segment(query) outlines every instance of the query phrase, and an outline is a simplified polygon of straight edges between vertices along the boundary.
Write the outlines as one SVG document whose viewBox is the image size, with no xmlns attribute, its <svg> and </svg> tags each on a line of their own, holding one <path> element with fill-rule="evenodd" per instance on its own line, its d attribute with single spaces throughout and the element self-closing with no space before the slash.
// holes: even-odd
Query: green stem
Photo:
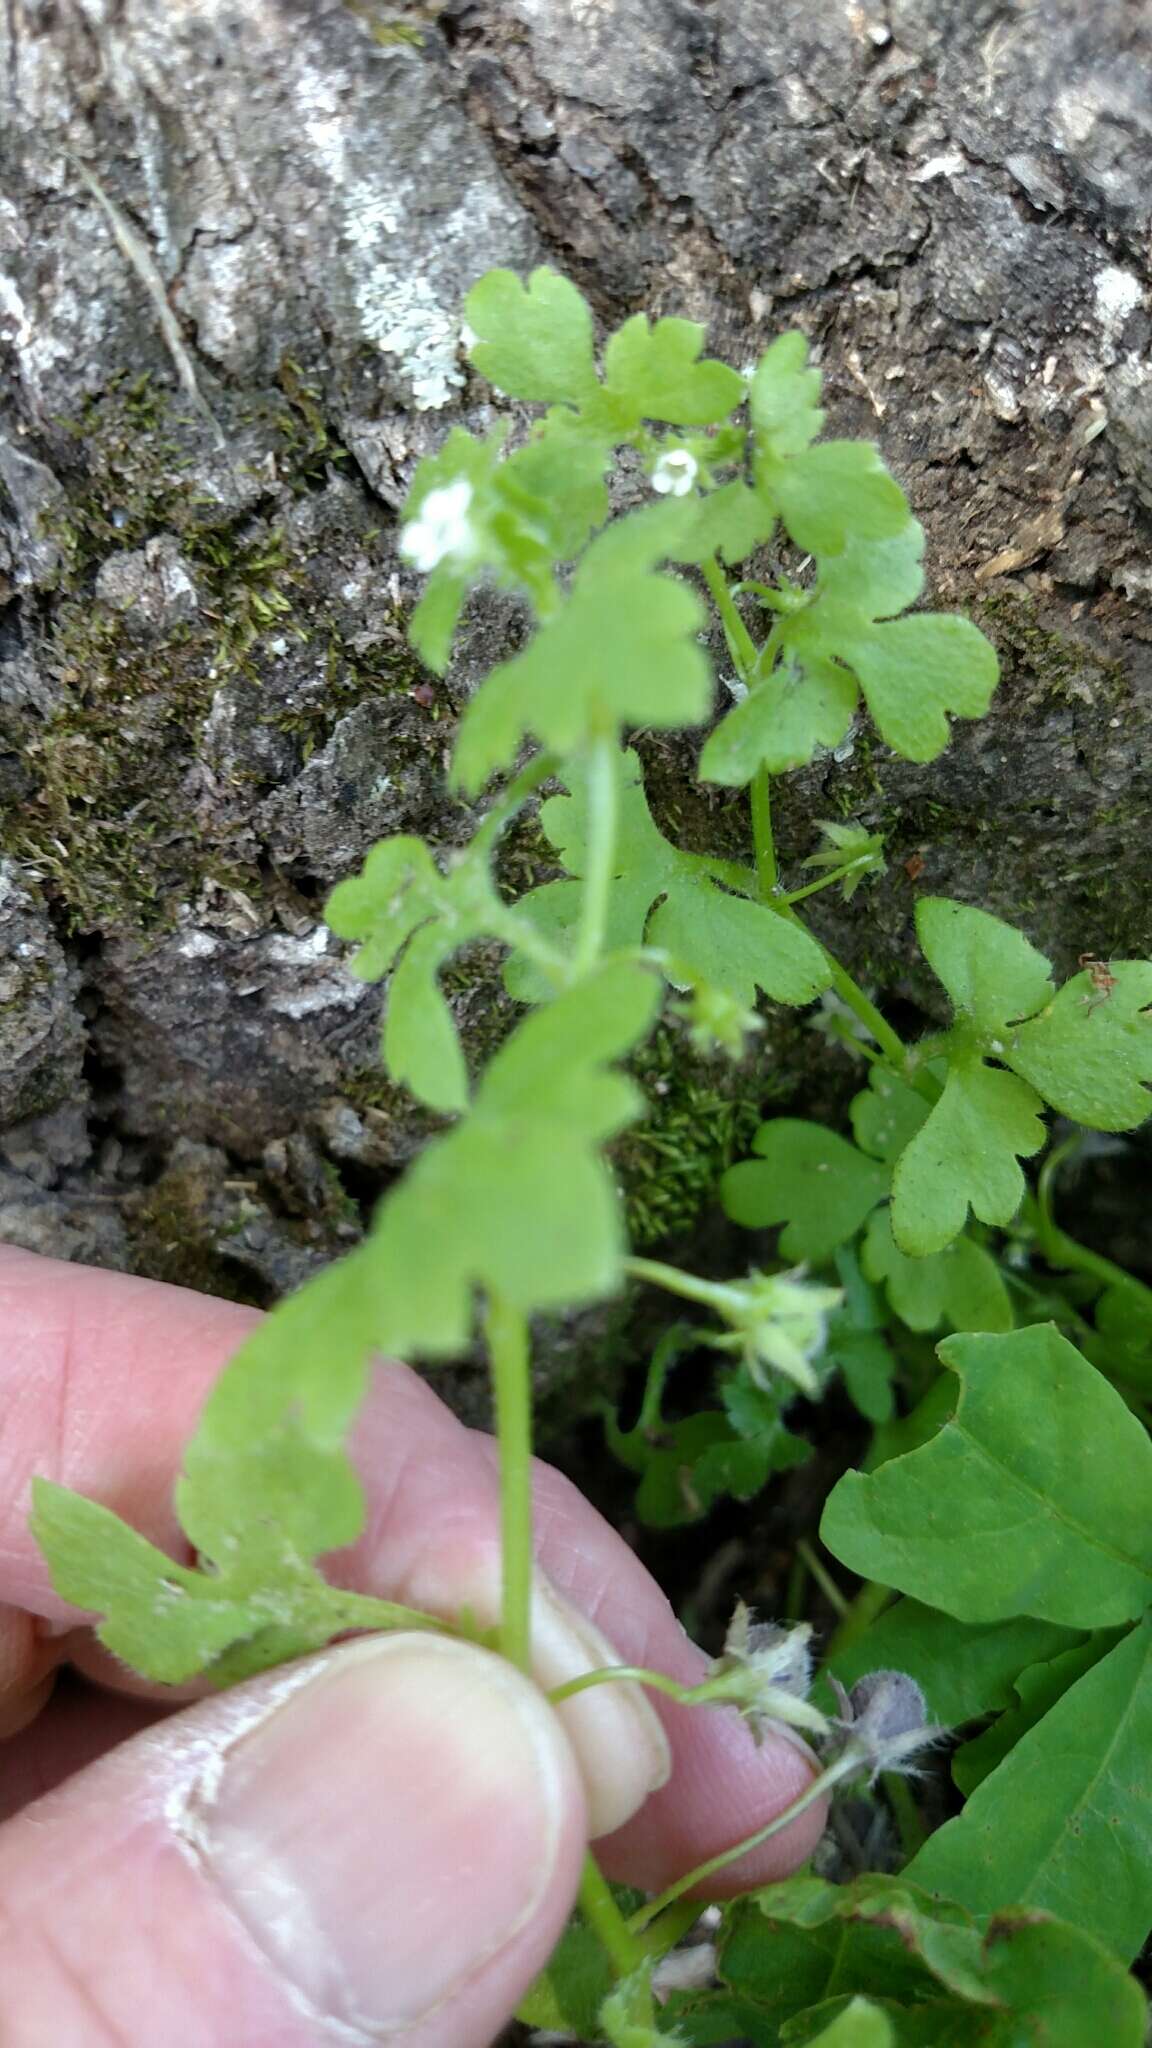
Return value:
<svg viewBox="0 0 1152 2048">
<path fill-rule="evenodd" d="M 572 980 L 578 980 L 595 966 L 604 949 L 611 886 L 615 861 L 618 803 L 618 750 L 612 736 L 594 737 L 589 746 L 586 778 L 588 829 L 580 920 L 572 965 Z"/>
<path fill-rule="evenodd" d="M 1139 1295 L 1145 1302 L 1152 1303 L 1152 1289 L 1117 1264 L 1080 1243 L 1054 1224 L 1040 1238 L 1040 1246 L 1046 1262 L 1059 1269 L 1080 1271 L 1110 1286 L 1120 1286 Z"/>
<path fill-rule="evenodd" d="M 876 1618 L 897 1598 L 893 1589 L 875 1582 L 866 1582 L 855 1595 L 827 1647 L 824 1663 L 831 1664 L 840 1655 L 857 1642 Z"/>
<path fill-rule="evenodd" d="M 754 774 L 750 788 L 751 815 L 755 861 L 761 900 L 766 903 L 771 902 L 777 890 L 779 877 L 771 813 L 771 780 L 768 770 L 762 766 Z"/>
<path fill-rule="evenodd" d="M 1061 1167 L 1081 1143 L 1080 1134 L 1074 1134 L 1055 1147 L 1046 1159 L 1039 1173 L 1035 1197 L 1026 1200 L 1026 1212 L 1033 1224 L 1039 1249 L 1045 1261 L 1056 1269 L 1080 1271 L 1108 1286 L 1121 1286 L 1152 1304 L 1152 1289 L 1106 1257 L 1081 1244 L 1056 1224 L 1053 1207 L 1055 1183 Z"/>
<path fill-rule="evenodd" d="M 799 889 L 787 892 L 782 900 L 790 906 L 843 881 L 858 867 L 858 861 L 852 861 Z"/>
<path fill-rule="evenodd" d="M 801 1538 L 797 1544 L 797 1554 L 804 1562 L 820 1590 L 842 1623 L 850 1611 L 850 1604 L 834 1581 L 811 1544 Z"/>
<path fill-rule="evenodd" d="M 848 972 L 824 949 L 832 975 L 834 989 L 854 1015 L 865 1025 L 886 1056 L 899 1072 L 904 1072 L 908 1056 L 908 1048 Z"/>
<path fill-rule="evenodd" d="M 643 1667 L 620 1665 L 600 1668 L 580 1674 L 550 1691 L 547 1696 L 549 1703 L 556 1706 L 586 1690 L 610 1682 L 635 1682 L 666 1695 L 682 1705 L 702 1704 L 709 1702 L 708 1681 L 702 1681 L 698 1687 L 689 1687 L 666 1674 Z"/>
<path fill-rule="evenodd" d="M 486 1320 L 499 1455 L 502 1561 L 502 1604 L 499 1640 L 501 1651 L 508 1661 L 527 1673 L 530 1668 L 531 1601 L 533 1558 L 533 1525 L 531 1469 L 531 1385 L 528 1326 L 523 1314 L 499 1297 L 489 1297 Z"/>
<path fill-rule="evenodd" d="M 741 681 L 748 685 L 759 658 L 759 652 L 735 605 L 725 576 L 717 559 L 712 557 L 701 563 L 702 571 L 722 624 L 729 653 Z"/>
<path fill-rule="evenodd" d="M 621 1912 L 593 1855 L 589 1852 L 583 1866 L 579 1894 L 580 1907 L 588 1924 L 597 1935 L 609 1958 L 616 1976 L 622 1978 L 629 1976 L 645 1962 L 649 1951 L 635 1936 Z"/>
<path fill-rule="evenodd" d="M 623 1260 L 624 1270 L 631 1276 L 662 1288 L 675 1295 L 723 1313 L 724 1307 L 734 1301 L 739 1291 L 722 1283 L 710 1282 L 659 1261 L 632 1256 Z"/>
<path fill-rule="evenodd" d="M 740 1859 L 783 1830 L 850 1776 L 859 1774 L 862 1767 L 859 1755 L 846 1751 L 827 1769 L 814 1778 L 804 1792 L 773 1820 L 728 1849 L 720 1852 L 699 1865 L 639 1910 L 627 1923 L 632 1934 L 641 1933 L 670 1906 L 731 1863 Z"/>
<path fill-rule="evenodd" d="M 645 1931 L 639 1938 L 647 1955 L 658 1960 L 678 1945 L 683 1938 L 698 1922 L 704 1909 L 702 1902 L 686 1899 L 669 1907 L 662 1915 L 658 1923 Z"/>
<path fill-rule="evenodd" d="M 896 1773 L 884 1773 L 881 1782 L 897 1823 L 905 1862 L 910 1862 L 925 1842 L 928 1831 L 907 1782 Z"/>
</svg>

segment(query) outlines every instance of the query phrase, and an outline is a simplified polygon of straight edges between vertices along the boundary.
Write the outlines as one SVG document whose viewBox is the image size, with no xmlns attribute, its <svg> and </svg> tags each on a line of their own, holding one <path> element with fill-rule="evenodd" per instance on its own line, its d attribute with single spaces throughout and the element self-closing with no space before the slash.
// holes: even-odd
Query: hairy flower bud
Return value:
<svg viewBox="0 0 1152 2048">
<path fill-rule="evenodd" d="M 939 1740 L 946 1731 L 928 1722 L 926 1702 L 919 1686 L 909 1675 L 897 1671 L 883 1670 L 863 1676 L 848 1692 L 836 1679 L 830 1680 L 841 1710 L 835 1726 L 840 1737 L 835 1752 L 842 1756 L 855 1754 L 871 1782 L 882 1772 L 908 1773 L 916 1768 L 912 1760 L 921 1751 Z"/>
</svg>

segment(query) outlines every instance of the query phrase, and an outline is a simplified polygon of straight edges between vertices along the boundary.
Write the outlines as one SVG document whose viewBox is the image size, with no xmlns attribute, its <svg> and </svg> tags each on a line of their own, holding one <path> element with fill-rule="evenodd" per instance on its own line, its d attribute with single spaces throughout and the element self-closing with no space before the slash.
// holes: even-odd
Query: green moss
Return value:
<svg viewBox="0 0 1152 2048">
<path fill-rule="evenodd" d="M 996 645 L 1002 664 L 1001 688 L 1023 688 L 1037 699 L 1103 705 L 1124 700 L 1132 693 L 1122 662 L 1107 659 L 1077 640 L 1042 624 L 1035 598 L 1025 590 L 1009 587 L 985 595 L 972 606 L 972 615 Z"/>
<path fill-rule="evenodd" d="M 764 1110 L 762 1099 L 751 1092 L 751 1077 L 736 1070 L 706 1065 L 691 1053 L 681 1032 L 664 1024 L 631 1064 L 649 1107 L 645 1121 L 628 1132 L 613 1149 L 614 1164 L 623 1185 L 629 1235 L 636 1248 L 648 1247 L 688 1230 L 715 1196 L 719 1176 L 745 1151 Z"/>
<path fill-rule="evenodd" d="M 382 47 L 408 46 L 421 49 L 424 42 L 424 27 L 394 17 L 372 4 L 372 0 L 344 0 L 349 11 L 365 24 L 373 40 Z"/>
<path fill-rule="evenodd" d="M 0 819 L 0 848 L 18 857 L 43 884 L 67 929 L 133 929 L 164 924 L 208 876 L 229 885 L 253 886 L 248 847 L 205 842 L 186 787 L 216 692 L 239 681 L 252 687 L 253 718 L 292 732 L 302 761 L 326 740 L 339 716 L 366 696 L 409 688 L 419 672 L 397 618 L 394 642 L 366 656 L 345 646 L 329 607 L 309 588 L 280 528 L 249 516 L 230 517 L 199 491 L 192 472 L 203 459 L 203 424 L 178 396 L 147 378 L 113 380 L 76 421 L 56 424 L 71 440 L 74 458 L 61 464 L 69 493 L 52 525 L 64 562 L 41 660 L 61 692 L 55 710 L 44 724 L 3 731 L 35 785 Z M 111 554 L 137 549 L 159 532 L 175 535 L 194 575 L 200 604 L 192 618 L 154 637 L 94 596 L 96 570 Z M 278 474 L 300 492 L 323 483 L 340 454 L 295 364 L 282 375 L 283 394 L 265 394 L 253 409 L 276 442 Z M 321 645 L 330 685 L 296 714 L 279 714 L 269 682 L 279 640 Z"/>
</svg>

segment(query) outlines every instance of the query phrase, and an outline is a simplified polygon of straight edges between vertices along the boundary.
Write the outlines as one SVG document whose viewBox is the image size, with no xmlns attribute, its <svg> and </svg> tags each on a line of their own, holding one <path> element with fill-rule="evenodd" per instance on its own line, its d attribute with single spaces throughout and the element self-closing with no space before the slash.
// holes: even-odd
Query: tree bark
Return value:
<svg viewBox="0 0 1152 2048">
<path fill-rule="evenodd" d="M 992 713 L 926 769 L 893 760 L 866 728 L 789 785 L 779 812 L 786 861 L 812 850 L 814 817 L 852 815 L 887 831 L 892 873 L 861 913 L 821 912 L 821 928 L 872 986 L 933 1012 L 939 997 L 912 957 L 911 915 L 917 887 L 983 905 L 1021 924 L 1059 965 L 1150 950 L 1147 862 L 1152 721 L 1152 369 L 1148 360 L 1152 18 L 1127 0 L 1010 5 L 918 0 L 515 0 L 395 13 L 364 0 L 7 0 L 0 196 L 0 989 L 0 1234 L 37 1247 L 268 1299 L 356 1236 L 362 1209 L 428 1128 L 375 1070 L 380 998 L 354 981 L 320 914 L 324 894 L 383 833 L 408 829 L 451 845 L 470 827 L 441 786 L 454 717 L 474 680 L 517 631 L 508 603 L 476 602 L 461 653 L 442 685 L 421 672 L 404 643 L 412 585 L 395 552 L 395 521 L 414 462 L 458 419 L 482 424 L 488 401 L 457 348 L 463 292 L 488 267 L 550 261 L 585 288 L 606 325 L 642 307 L 707 319 L 714 349 L 741 363 L 784 327 L 800 326 L 819 349 L 832 431 L 876 438 L 926 526 L 932 602 L 971 610 L 1000 646 L 1005 676 Z M 652 782 L 690 842 L 721 852 L 744 841 L 741 806 L 690 786 L 695 743 L 650 748 Z M 460 973 L 457 1001 L 474 1045 L 489 1044 L 505 1023 L 492 960 Z M 773 1027 L 771 1092 L 804 1091 L 810 1034 Z M 743 1074 L 743 1107 L 764 1094 L 764 1076 Z"/>
</svg>

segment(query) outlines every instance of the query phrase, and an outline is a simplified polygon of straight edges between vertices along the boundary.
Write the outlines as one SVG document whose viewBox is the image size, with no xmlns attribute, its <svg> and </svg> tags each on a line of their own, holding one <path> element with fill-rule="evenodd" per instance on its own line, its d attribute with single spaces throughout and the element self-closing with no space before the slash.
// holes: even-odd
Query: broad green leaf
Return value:
<svg viewBox="0 0 1152 2048">
<path fill-rule="evenodd" d="M 963 1906 L 940 1898 L 906 1872 L 896 1879 L 870 1873 L 845 1886 L 810 1878 L 793 1879 L 759 1893 L 760 1923 L 754 1905 L 739 1909 L 720 1945 L 720 1972 L 757 2028 L 751 2039 L 767 2044 L 811 2042 L 812 2024 L 827 2018 L 830 1998 L 873 2000 L 892 2022 L 894 2039 L 913 2048 L 1080 2048 L 1093 2039 L 1139 2048 L 1148 2011 L 1139 1988 L 1092 1935 L 1029 1907 L 1012 1906 L 977 1928 Z"/>
<path fill-rule="evenodd" d="M 849 1472 L 831 1493 L 820 1528 L 827 1547 L 852 1569 L 974 1624 L 1030 1615 L 1072 1628 L 1098 1629 L 1138 1616 L 1152 1598 L 1152 1527 L 1145 1508 L 1152 1482 L 1152 1446 L 1143 1427 L 1108 1383 L 1050 1326 L 1033 1326 L 1010 1334 L 951 1337 L 938 1353 L 962 1384 L 957 1411 L 922 1448 L 883 1464 L 869 1476 Z"/>
<path fill-rule="evenodd" d="M 779 336 L 762 354 L 749 391 L 749 410 L 755 432 L 762 445 L 773 457 L 791 457 L 806 448 L 820 433 L 825 417 L 819 406 L 821 375 L 818 369 L 808 366 L 808 344 L 803 334 L 795 331 Z"/>
<path fill-rule="evenodd" d="M 1116 984 L 1106 994 L 1096 990 L 1087 971 L 1074 976 L 1039 1014 L 1014 1029 L 1005 1054 L 1010 1065 L 1062 1114 L 1098 1129 L 1119 1131 L 1136 1127 L 1152 1110 L 1152 961 L 1134 960 L 1113 963 L 1108 971 Z"/>
<path fill-rule="evenodd" d="M 855 1096 L 850 1106 L 850 1118 L 857 1145 L 873 1158 L 893 1164 L 927 1119 L 931 1104 L 887 1065 L 878 1062 L 870 1068 L 867 1087 Z M 933 1062 L 928 1067 L 929 1074 L 937 1074 L 941 1063 Z"/>
<path fill-rule="evenodd" d="M 489 1063 L 466 1120 L 431 1144 L 381 1206 L 368 1244 L 387 1308 L 385 1348 L 431 1358 L 460 1352 L 471 1340 L 475 1292 L 488 1291 L 527 1314 L 576 1305 L 611 1293 L 620 1283 L 624 1241 L 619 1192 L 597 1148 L 634 1118 L 641 1103 L 632 1084 L 609 1069 L 649 1028 L 659 1000 L 659 980 L 639 966 L 619 960 L 525 1019 Z"/>
<path fill-rule="evenodd" d="M 836 2018 L 815 2034 L 793 2035 L 796 2042 L 805 2041 L 813 2048 L 896 2048 L 897 2039 L 889 2019 L 881 2008 L 869 2000 L 854 1996 Z"/>
<path fill-rule="evenodd" d="M 651 327 L 646 314 L 637 314 L 623 324 L 607 343 L 604 361 L 606 389 L 629 429 L 645 418 L 687 426 L 710 424 L 725 418 L 744 397 L 744 383 L 737 373 L 716 360 L 698 361 L 707 330 L 697 323 L 677 318 L 662 318 Z"/>
<path fill-rule="evenodd" d="M 436 925 L 425 926 L 407 945 L 389 985 L 383 1041 L 384 1060 L 392 1078 L 433 1108 L 445 1114 L 457 1114 L 466 1108 L 469 1089 L 467 1067 L 453 1018 L 436 979 L 444 957 L 442 934 Z"/>
<path fill-rule="evenodd" d="M 597 393 L 591 312 L 581 294 L 566 278 L 543 266 L 532 272 L 525 287 L 510 269 L 490 270 L 470 291 L 465 302 L 465 319 L 475 338 L 469 345 L 469 353 L 478 370 L 508 396 L 543 403 L 563 402 L 579 405 Z"/>
<path fill-rule="evenodd" d="M 968 1799 L 984 1779 L 1003 1762 L 1028 1730 L 1034 1727 L 1080 1677 L 1108 1654 L 1124 1631 L 1112 1630 L 1095 1634 L 1052 1657 L 1023 1669 L 1014 1682 L 1015 1699 L 990 1727 L 958 1749 L 952 1757 L 952 1776 L 957 1786 Z"/>
<path fill-rule="evenodd" d="M 727 1171 L 721 1183 L 721 1197 L 729 1217 L 750 1229 L 784 1223 L 780 1239 L 780 1254 L 789 1260 L 823 1263 L 837 1247 L 851 1239 L 888 1188 L 888 1172 L 826 1126 L 780 1117 L 762 1125 L 752 1141 L 758 1159 L 741 1162 Z"/>
<path fill-rule="evenodd" d="M 844 668 L 816 657 L 801 669 L 784 663 L 765 678 L 752 684 L 747 695 L 725 716 L 707 740 L 698 765 L 701 779 L 733 787 L 746 786 L 762 765 L 772 773 L 782 773 L 811 761 L 818 747 L 833 749 L 845 735 L 857 705 L 858 691 L 854 677 Z"/>
<path fill-rule="evenodd" d="M 1109 1952 L 1109 1944 L 1096 1941 L 1082 1923 L 1071 1924 L 1014 1906 L 995 1915 L 987 1926 L 984 1945 L 984 1984 L 1003 2009 L 990 2032 L 982 2026 L 971 2035 L 973 2048 L 1081 2048 L 1087 2043 L 1107 2043 L 1109 2048 L 1140 2048 L 1146 2037 L 1148 2006 L 1142 1989 Z"/>
<path fill-rule="evenodd" d="M 953 1616 L 905 1597 L 886 1610 L 850 1648 L 833 1659 L 831 1670 L 847 1688 L 871 1670 L 892 1669 L 904 1671 L 917 1682 L 925 1696 L 932 1721 L 950 1728 L 1011 1705 L 1013 1683 L 1029 1663 L 1048 1657 L 1058 1657 L 1077 1640 L 1072 1632 L 1055 1624 L 1025 1616 L 987 1624 L 961 1624 Z"/>
<path fill-rule="evenodd" d="M 908 1868 L 912 1881 L 961 1899 L 975 1913 L 994 1911 L 1008 1903 L 1058 1912 L 1127 1961 L 1141 1948 L 1152 1922 L 1152 1823 L 1147 1796 L 1147 1766 L 1152 1747 L 1152 1617 L 1146 1617 L 1111 1652 L 1074 1684 L 973 1794 L 962 1815 L 934 1834 Z"/>
<path fill-rule="evenodd" d="M 962 1230 L 970 1211 L 983 1222 L 1003 1226 L 1010 1222 L 1024 1194 L 1024 1178 L 1017 1161 L 1038 1151 L 1046 1139 L 1039 1096 L 1017 1076 L 985 1065 L 976 1053 L 955 1052 L 951 1058 L 944 1093 L 897 1162 L 893 1178 L 892 1227 L 897 1244 L 906 1252 L 919 1257 L 942 1249 Z"/>
<path fill-rule="evenodd" d="M 664 729 L 700 723 L 708 713 L 712 673 L 698 637 L 705 621 L 701 600 L 685 584 L 653 571 L 673 551 L 685 521 L 682 501 L 646 508 L 613 524 L 591 544 L 578 566 L 569 597 L 520 654 L 492 671 L 469 703 L 458 732 L 452 777 L 465 792 L 476 793 L 496 770 L 509 765 L 529 732 L 562 754 L 574 753 L 606 721 L 615 726 L 633 723 Z"/>
<path fill-rule="evenodd" d="M 1105 1291 L 1096 1304 L 1094 1315 L 1098 1337 L 1087 1349 L 1092 1361 L 1110 1374 L 1143 1391 L 1148 1388 L 1152 1374 L 1152 1296 L 1135 1285 L 1116 1284 Z"/>
<path fill-rule="evenodd" d="M 356 1598 L 325 1584 L 311 1561 L 354 1542 L 364 1519 L 361 1487 L 342 1445 L 366 1385 L 369 1355 L 381 1335 L 377 1296 L 367 1257 L 362 1251 L 328 1269 L 265 1319 L 216 1381 L 189 1446 L 176 1490 L 176 1508 L 187 1539 L 205 1562 L 201 1571 L 178 1565 L 101 1506 L 41 1480 L 35 1483 L 32 1526 L 62 1596 L 102 1616 L 98 1632 L 108 1649 L 156 1682 L 179 1683 L 201 1671 L 226 1683 L 317 1647 L 348 1628 L 385 1625 L 386 1603 L 374 1603 L 367 1623 Z"/>
<path fill-rule="evenodd" d="M 998 680 L 999 666 L 994 648 L 974 624 L 959 614 L 917 614 L 875 624 L 853 643 L 851 660 L 878 730 L 885 741 L 909 761 L 930 762 L 947 746 L 950 734 L 948 715 L 976 718 L 986 713 Z"/>
<path fill-rule="evenodd" d="M 647 943 L 668 953 L 667 976 L 676 986 L 707 983 L 750 1008 L 757 987 L 774 1000 L 796 1004 L 811 1002 L 828 982 L 831 972 L 822 949 L 805 931 L 766 906 L 729 893 L 712 879 L 705 859 L 681 852 L 662 836 L 648 810 L 637 757 L 629 751 L 619 757 L 618 814 L 615 872 L 609 899 L 607 946 L 626 947 Z M 549 799 L 541 808 L 540 824 L 573 876 L 583 874 L 587 850 L 586 797 L 579 789 L 570 796 Z M 582 894 L 574 882 L 547 883 L 521 900 L 517 909 L 563 950 L 577 924 Z M 530 966 L 514 958 L 505 977 L 510 991 L 520 999 L 537 1000 L 542 989 Z"/>
<path fill-rule="evenodd" d="M 408 638 L 428 668 L 440 676 L 446 671 L 456 627 L 468 593 L 470 578 L 449 562 L 435 568 L 408 622 Z"/>
<path fill-rule="evenodd" d="M 925 957 L 950 995 L 957 1014 L 970 1017 L 984 1035 L 1006 1033 L 1009 1020 L 1029 1016 L 1048 1003 L 1052 995 L 1049 963 L 1020 932 L 987 912 L 943 898 L 921 898 L 916 907 L 917 934 Z"/>
<path fill-rule="evenodd" d="M 938 1328 L 943 1320 L 958 1331 L 1004 1331 L 1013 1328 L 1012 1304 L 999 1269 L 991 1254 L 963 1234 L 938 1253 L 910 1258 L 894 1243 L 889 1210 L 878 1210 L 870 1220 L 861 1260 L 868 1279 L 884 1284 L 892 1309 L 911 1330 L 927 1332 Z"/>
<path fill-rule="evenodd" d="M 724 892 L 704 874 L 670 885 L 650 924 L 647 942 L 671 955 L 667 972 L 675 986 L 703 983 L 724 991 L 750 1010 L 758 987 L 772 1000 L 793 1005 L 809 1004 L 831 981 L 831 970 L 822 949 L 803 927 L 786 920 L 768 906 Z"/>
<path fill-rule="evenodd" d="M 537 2031 L 564 2032 L 587 2042 L 596 2039 L 598 2013 L 613 1983 L 612 1965 L 600 1938 L 592 1928 L 576 1920 L 566 1927 L 543 1972 L 539 1975 L 517 2009 L 516 2019 Z"/>
<path fill-rule="evenodd" d="M 782 520 L 797 547 L 817 556 L 838 554 L 851 540 L 880 541 L 896 536 L 911 518 L 905 495 L 886 469 L 878 450 L 871 442 L 836 440 L 810 446 L 784 461 L 762 453 L 757 468 L 757 480 L 776 502 Z"/>
<path fill-rule="evenodd" d="M 897 1370 L 897 1358 L 879 1331 L 848 1331 L 835 1336 L 830 1333 L 824 1352 L 825 1361 L 841 1372 L 849 1396 L 862 1416 L 876 1424 L 887 1423 L 894 1411 L 893 1380 Z"/>
</svg>

